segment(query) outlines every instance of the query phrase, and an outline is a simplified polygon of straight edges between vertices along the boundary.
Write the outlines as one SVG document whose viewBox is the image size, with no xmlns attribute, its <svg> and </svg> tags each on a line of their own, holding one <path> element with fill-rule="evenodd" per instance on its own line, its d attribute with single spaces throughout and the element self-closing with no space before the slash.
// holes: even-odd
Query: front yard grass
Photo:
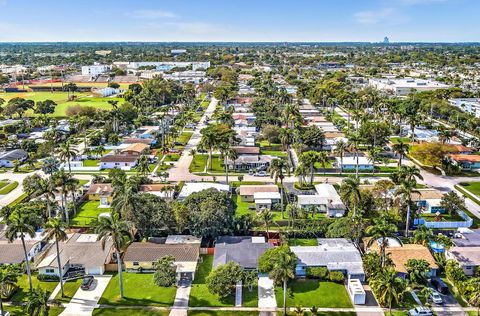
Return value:
<svg viewBox="0 0 480 316">
<path fill-rule="evenodd" d="M 193 132 L 191 131 L 183 131 L 177 139 L 176 142 L 177 142 L 181 144 L 181 146 L 185 146 L 188 142 L 193 134 Z"/>
<path fill-rule="evenodd" d="M 85 160 L 83 160 L 83 166 L 86 167 L 96 167 L 98 166 L 100 161 L 99 160 L 87 159 Z"/>
<path fill-rule="evenodd" d="M 190 172 L 204 172 L 208 161 L 208 154 L 196 154 L 193 158 L 192 162 L 189 168 Z M 208 169 L 207 172 L 218 173 L 223 173 L 225 172 L 223 164 L 223 161 L 220 160 L 219 155 L 213 155 L 212 158 L 212 163 L 211 168 Z"/>
<path fill-rule="evenodd" d="M 28 278 L 27 274 L 23 274 L 18 278 L 17 285 L 19 287 L 11 299 L 12 302 L 23 302 L 29 290 L 29 285 Z M 50 293 L 52 293 L 55 288 L 58 284 L 56 281 L 52 282 L 43 282 L 38 280 L 36 274 L 32 274 L 32 280 L 33 288 L 40 287 Z"/>
<path fill-rule="evenodd" d="M 23 316 L 27 315 L 27 314 L 22 306 L 8 306 L 4 305 L 4 310 L 10 312 L 10 316 Z M 61 314 L 64 310 L 64 308 L 62 307 L 56 307 L 50 306 L 48 313 L 49 316 L 57 316 Z"/>
<path fill-rule="evenodd" d="M 221 300 L 218 296 L 210 293 L 207 287 L 206 283 L 206 279 L 212 269 L 213 259 L 213 255 L 202 255 L 202 261 L 197 268 L 197 269 L 190 293 L 189 304 L 190 307 L 230 307 L 234 305 L 234 297 L 235 296 L 231 295 L 226 298 Z"/>
<path fill-rule="evenodd" d="M 5 195 L 9 193 L 14 190 L 18 186 L 18 182 L 14 181 L 12 182 L 8 181 L 5 183 L 5 181 L 2 181 L 2 184 L 4 184 L 1 188 L 0 191 L 0 195 Z"/>
<path fill-rule="evenodd" d="M 334 308 L 351 308 L 352 304 L 349 297 L 346 289 L 344 285 L 331 282 L 321 282 L 317 280 L 310 280 L 294 280 L 289 283 L 287 291 L 287 306 L 293 307 L 295 306 L 308 307 L 312 306 Z M 279 285 L 275 290 L 278 307 L 283 307 L 283 288 Z"/>
<path fill-rule="evenodd" d="M 118 274 L 115 273 L 109 283 L 99 302 L 100 304 L 111 305 L 138 306 L 172 306 L 176 295 L 176 287 L 160 287 L 155 284 L 153 280 L 153 274 L 129 273 L 122 273 L 125 293 L 124 298 L 120 298 Z"/>
<path fill-rule="evenodd" d="M 480 182 L 461 182 L 460 185 L 461 186 L 468 191 L 474 195 L 475 195 L 478 197 L 480 197 Z"/>
<path fill-rule="evenodd" d="M 93 201 L 87 201 L 81 204 L 77 213 L 73 218 L 71 222 L 72 226 L 89 226 L 92 221 L 98 219 L 98 216 L 102 213 L 108 212 L 111 210 L 108 208 L 99 208 L 100 202 L 91 200 Z"/>
<path fill-rule="evenodd" d="M 64 303 L 68 303 L 73 297 L 79 288 L 82 282 L 82 278 L 74 280 L 68 281 L 64 283 L 64 296 L 62 299 L 61 292 L 62 291 L 59 291 L 55 298 L 58 301 Z"/>
<path fill-rule="evenodd" d="M 98 308 L 93 310 L 93 316 L 168 316 L 170 312 L 169 310 L 153 310 L 145 308 L 144 309 L 140 308 L 120 308 L 116 309 L 110 308 Z"/>
</svg>

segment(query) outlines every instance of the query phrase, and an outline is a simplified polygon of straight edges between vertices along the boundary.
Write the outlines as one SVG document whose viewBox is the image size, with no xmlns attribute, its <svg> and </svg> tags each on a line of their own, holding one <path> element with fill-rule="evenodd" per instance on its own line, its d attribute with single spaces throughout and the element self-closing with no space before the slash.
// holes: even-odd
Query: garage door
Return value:
<svg viewBox="0 0 480 316">
<path fill-rule="evenodd" d="M 90 267 L 85 269 L 85 273 L 89 275 L 103 275 L 104 270 L 103 267 Z"/>
</svg>

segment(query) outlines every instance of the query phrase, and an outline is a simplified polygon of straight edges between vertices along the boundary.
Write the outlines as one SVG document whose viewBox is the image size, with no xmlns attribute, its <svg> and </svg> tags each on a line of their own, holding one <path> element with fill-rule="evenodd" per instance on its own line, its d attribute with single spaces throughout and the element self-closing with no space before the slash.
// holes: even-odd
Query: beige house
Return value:
<svg viewBox="0 0 480 316">
<path fill-rule="evenodd" d="M 274 192 L 278 193 L 279 191 L 278 186 L 273 184 L 269 185 L 240 185 L 239 190 L 239 194 L 242 202 L 253 202 L 255 201 L 254 196 L 255 193 L 261 193 L 270 192 L 274 193 Z"/>
</svg>

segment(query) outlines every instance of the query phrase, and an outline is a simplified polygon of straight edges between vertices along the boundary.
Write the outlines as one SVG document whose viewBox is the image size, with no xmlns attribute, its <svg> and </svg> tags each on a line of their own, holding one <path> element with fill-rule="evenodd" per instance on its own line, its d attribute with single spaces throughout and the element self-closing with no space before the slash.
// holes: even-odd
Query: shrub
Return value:
<svg viewBox="0 0 480 316">
<path fill-rule="evenodd" d="M 59 281 L 59 277 L 55 275 L 39 274 L 37 277 L 38 280 L 41 281 Z"/>
<path fill-rule="evenodd" d="M 345 279 L 345 277 L 343 273 L 339 271 L 333 271 L 329 273 L 329 277 L 328 275 L 330 281 L 338 283 L 343 283 Z"/>
<path fill-rule="evenodd" d="M 326 280 L 328 276 L 328 269 L 325 267 L 307 267 L 307 278 L 317 279 Z"/>
</svg>

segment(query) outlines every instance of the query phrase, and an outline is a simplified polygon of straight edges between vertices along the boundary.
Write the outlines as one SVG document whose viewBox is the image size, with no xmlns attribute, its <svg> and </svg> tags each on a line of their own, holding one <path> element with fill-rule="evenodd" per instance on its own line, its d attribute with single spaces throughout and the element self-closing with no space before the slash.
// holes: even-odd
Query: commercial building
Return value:
<svg viewBox="0 0 480 316">
<path fill-rule="evenodd" d="M 374 87 L 379 90 L 399 96 L 406 96 L 413 91 L 417 91 L 418 92 L 449 88 L 450 86 L 436 81 L 430 80 L 411 78 L 371 78 L 369 81 L 369 85 Z"/>
</svg>

